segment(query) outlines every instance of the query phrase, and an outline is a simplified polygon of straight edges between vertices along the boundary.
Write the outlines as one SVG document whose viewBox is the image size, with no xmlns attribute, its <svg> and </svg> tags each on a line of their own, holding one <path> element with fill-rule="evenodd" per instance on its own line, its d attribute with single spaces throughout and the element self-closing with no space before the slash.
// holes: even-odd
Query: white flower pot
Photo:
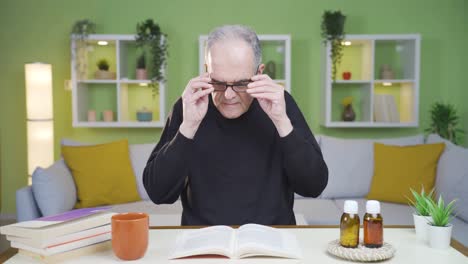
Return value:
<svg viewBox="0 0 468 264">
<path fill-rule="evenodd" d="M 450 223 L 449 225 L 445 227 L 433 226 L 431 224 L 427 224 L 429 233 L 428 232 L 429 243 L 430 247 L 438 249 L 446 249 L 450 247 L 452 228 L 453 227 Z"/>
<path fill-rule="evenodd" d="M 422 216 L 415 214 L 413 214 L 414 223 L 415 227 L 416 234 L 419 240 L 422 241 L 426 242 L 428 239 L 428 223 L 432 223 L 432 217 L 430 216 Z"/>
</svg>

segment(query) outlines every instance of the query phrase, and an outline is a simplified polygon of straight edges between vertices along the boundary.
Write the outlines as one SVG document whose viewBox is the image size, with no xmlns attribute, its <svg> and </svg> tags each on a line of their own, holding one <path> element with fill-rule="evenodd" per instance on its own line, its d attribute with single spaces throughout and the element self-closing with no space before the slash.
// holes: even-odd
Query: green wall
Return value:
<svg viewBox="0 0 468 264">
<path fill-rule="evenodd" d="M 144 0 L 138 1 L 116 0 L 88 0 L 76 1 L 44 0 L 3 0 L 0 6 L 0 86 L 1 184 L 1 208 L 3 213 L 15 213 L 15 190 L 27 184 L 25 112 L 24 63 L 35 61 L 49 62 L 53 65 L 55 136 L 55 156 L 59 156 L 59 140 L 64 137 L 93 142 L 109 141 L 127 137 L 131 143 L 156 142 L 162 129 L 121 129 L 71 128 L 71 92 L 64 90 L 64 80 L 70 78 L 70 53 L 69 32 L 72 25 L 78 19 L 88 18 L 97 23 L 97 32 L 104 34 L 134 34 L 136 23 L 147 18 L 154 18 L 169 36 L 168 87 L 168 109 L 178 97 L 189 79 L 198 73 L 198 35 L 208 33 L 213 27 L 224 24 L 238 23 L 250 25 L 260 34 L 292 34 L 292 91 L 314 133 L 345 137 L 390 137 L 416 134 L 428 125 L 427 112 L 431 103 L 440 98 L 456 105 L 464 115 L 465 127 L 468 131 L 468 106 L 463 99 L 468 97 L 466 82 L 466 57 L 465 44 L 468 39 L 466 31 L 468 7 L 464 0 L 415 0 L 411 1 L 399 0 L 332 1 L 328 0 L 313 1 L 305 0 L 288 1 L 274 0 L 257 1 L 247 0 L 227 1 L 215 0 L 181 1 Z M 321 113 L 320 62 L 321 47 L 320 32 L 321 13 L 327 9 L 341 9 L 347 16 L 346 32 L 352 34 L 416 33 L 422 34 L 420 98 L 420 128 L 400 129 L 325 129 L 319 125 Z"/>
</svg>

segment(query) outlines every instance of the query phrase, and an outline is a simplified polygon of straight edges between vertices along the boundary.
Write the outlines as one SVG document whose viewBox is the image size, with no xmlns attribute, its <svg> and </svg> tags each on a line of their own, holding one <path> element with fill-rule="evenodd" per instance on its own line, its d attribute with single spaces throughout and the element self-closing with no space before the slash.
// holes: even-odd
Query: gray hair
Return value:
<svg viewBox="0 0 468 264">
<path fill-rule="evenodd" d="M 252 49 L 254 56 L 254 68 L 261 64 L 262 58 L 262 52 L 259 39 L 256 33 L 250 28 L 246 26 L 242 25 L 223 25 L 225 26 L 218 27 L 211 31 L 208 37 L 205 49 L 205 61 L 206 61 L 208 53 L 212 46 L 219 41 L 232 40 L 242 40 L 246 42 Z"/>
</svg>

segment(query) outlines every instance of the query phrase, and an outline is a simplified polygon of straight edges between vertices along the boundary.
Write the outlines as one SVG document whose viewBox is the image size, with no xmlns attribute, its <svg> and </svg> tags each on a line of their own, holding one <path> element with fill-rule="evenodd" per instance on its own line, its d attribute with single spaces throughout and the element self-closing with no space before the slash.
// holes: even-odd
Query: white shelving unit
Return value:
<svg viewBox="0 0 468 264">
<path fill-rule="evenodd" d="M 404 34 L 402 35 L 347 35 L 343 43 L 343 58 L 337 69 L 335 82 L 332 78 L 332 62 L 330 57 L 331 49 L 329 41 L 322 52 L 323 60 L 323 106 L 322 125 L 326 127 L 364 127 L 368 128 L 377 127 L 417 127 L 419 123 L 419 81 L 420 59 L 420 34 Z M 341 104 L 342 99 L 349 96 L 353 97 L 353 108 L 356 114 L 356 121 L 342 121 L 341 115 L 343 108 Z M 394 74 L 393 79 L 383 79 L 380 72 L 381 68 L 385 64 L 390 66 Z M 388 117 L 388 101 L 394 101 L 394 117 L 390 120 L 381 116 Z M 377 103 L 375 97 L 386 96 L 385 103 Z M 351 78 L 345 80 L 343 72 L 351 72 Z"/>
<path fill-rule="evenodd" d="M 270 76 L 277 83 L 283 85 L 288 92 L 291 92 L 291 39 L 290 35 L 257 35 L 261 43 L 263 53 L 262 56 L 262 63 L 266 64 L 271 61 L 270 65 L 275 65 L 275 71 L 273 71 L 275 76 Z M 209 35 L 199 35 L 199 74 L 205 73 L 205 69 L 204 65 L 205 61 L 204 55 L 205 49 L 205 44 Z"/>
<path fill-rule="evenodd" d="M 134 35 L 108 35 L 95 34 L 87 36 L 86 49 L 79 54 L 84 57 L 85 71 L 81 71 L 76 67 L 77 55 L 73 56 L 71 63 L 72 99 L 72 127 L 164 127 L 165 119 L 165 98 L 166 90 L 164 82 L 159 82 L 156 93 L 149 85 L 151 80 L 137 80 L 135 74 L 136 62 L 138 54 Z M 93 75 L 97 69 L 96 62 L 101 59 L 106 59 L 110 65 L 109 72 L 115 72 L 115 79 L 95 79 Z M 153 111 L 153 121 L 136 121 L 136 111 L 144 107 Z M 114 115 L 114 121 L 102 121 L 102 110 L 112 110 Z M 88 121 L 88 110 L 95 110 L 98 119 L 94 122 Z M 77 37 L 71 35 L 71 46 L 72 52 L 78 44 Z M 105 41 L 108 45 L 99 45 L 98 41 Z"/>
</svg>

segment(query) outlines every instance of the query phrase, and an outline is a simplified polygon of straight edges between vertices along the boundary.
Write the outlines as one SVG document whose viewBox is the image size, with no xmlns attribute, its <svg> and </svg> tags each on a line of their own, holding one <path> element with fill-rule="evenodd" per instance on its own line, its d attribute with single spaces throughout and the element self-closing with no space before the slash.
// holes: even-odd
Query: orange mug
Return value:
<svg viewBox="0 0 468 264">
<path fill-rule="evenodd" d="M 148 248 L 149 232 L 149 216 L 145 213 L 123 213 L 119 214 L 113 215 L 111 219 L 112 239 L 112 249 L 117 257 L 123 260 L 135 260 L 144 256 Z"/>
</svg>

